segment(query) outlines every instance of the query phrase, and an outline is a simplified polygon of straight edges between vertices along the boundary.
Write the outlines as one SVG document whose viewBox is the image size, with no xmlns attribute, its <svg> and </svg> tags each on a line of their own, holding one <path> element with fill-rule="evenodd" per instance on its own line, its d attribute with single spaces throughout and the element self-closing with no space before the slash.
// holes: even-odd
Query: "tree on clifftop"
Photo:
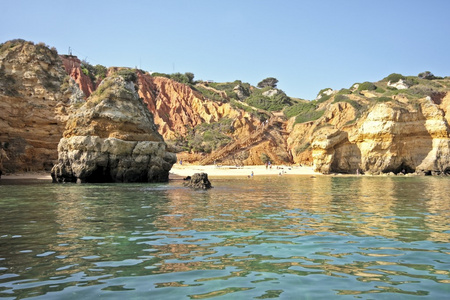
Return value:
<svg viewBox="0 0 450 300">
<path fill-rule="evenodd" d="M 277 79 L 272 77 L 268 77 L 257 84 L 257 87 L 262 88 L 267 87 L 276 88 L 278 81 Z"/>
</svg>

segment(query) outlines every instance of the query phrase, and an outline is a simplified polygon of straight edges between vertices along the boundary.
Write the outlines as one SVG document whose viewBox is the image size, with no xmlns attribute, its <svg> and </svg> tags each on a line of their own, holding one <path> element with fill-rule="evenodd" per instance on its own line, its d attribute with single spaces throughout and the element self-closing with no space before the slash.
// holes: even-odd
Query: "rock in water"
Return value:
<svg viewBox="0 0 450 300">
<path fill-rule="evenodd" d="M 69 116 L 64 134 L 58 145 L 58 162 L 52 169 L 51 174 L 54 182 L 161 182 L 168 181 L 169 172 L 176 159 L 175 154 L 167 151 L 167 146 L 162 137 L 158 132 L 151 114 L 139 98 L 129 73 L 125 76 L 116 75 L 108 77 L 88 99 L 86 103 Z"/>
<path fill-rule="evenodd" d="M 190 179 L 184 183 L 185 186 L 190 187 L 196 189 L 208 189 L 212 188 L 210 181 L 209 182 L 207 173 L 195 173 Z"/>
</svg>

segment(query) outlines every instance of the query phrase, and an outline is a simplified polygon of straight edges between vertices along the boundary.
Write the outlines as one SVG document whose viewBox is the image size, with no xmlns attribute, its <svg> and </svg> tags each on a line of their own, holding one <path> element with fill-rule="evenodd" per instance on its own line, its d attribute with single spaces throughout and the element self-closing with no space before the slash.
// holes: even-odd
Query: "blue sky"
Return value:
<svg viewBox="0 0 450 300">
<path fill-rule="evenodd" d="M 379 80 L 394 72 L 406 75 L 416 75 L 423 71 L 429 71 L 439 76 L 450 76 L 450 0 L 372 0 L 273 1 L 257 0 L 224 1 L 204 0 L 176 1 L 171 0 L 151 1 L 96 1 L 0 0 L 0 42 L 17 38 L 44 43 L 57 49 L 60 54 L 67 54 L 70 46 L 74 54 L 94 65 L 137 67 L 145 70 L 168 73 L 179 72 L 193 72 L 196 79 L 211 80 L 218 82 L 240 80 L 255 85 L 267 76 L 279 79 L 278 87 L 292 97 L 314 99 L 320 89 L 330 87 L 334 89 L 347 88 L 356 82 Z"/>
</svg>

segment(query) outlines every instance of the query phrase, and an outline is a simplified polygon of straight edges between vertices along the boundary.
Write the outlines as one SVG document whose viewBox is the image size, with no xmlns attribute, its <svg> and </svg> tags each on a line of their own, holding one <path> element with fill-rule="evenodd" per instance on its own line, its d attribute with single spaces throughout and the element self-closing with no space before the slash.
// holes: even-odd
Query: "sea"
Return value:
<svg viewBox="0 0 450 300">
<path fill-rule="evenodd" d="M 180 179 L 156 184 L 55 184 L 45 181 L 0 180 L 0 298 L 5 299 L 308 299 L 450 299 L 450 177 L 372 176 L 269 176 L 210 178 L 213 188 L 209 190 L 194 190 L 184 187 Z"/>
</svg>

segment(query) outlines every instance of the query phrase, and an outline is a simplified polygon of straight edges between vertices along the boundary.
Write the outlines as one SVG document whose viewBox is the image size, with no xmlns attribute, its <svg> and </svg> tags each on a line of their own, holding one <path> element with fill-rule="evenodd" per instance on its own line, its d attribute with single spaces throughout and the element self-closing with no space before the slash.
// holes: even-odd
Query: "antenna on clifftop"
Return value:
<svg viewBox="0 0 450 300">
<path fill-rule="evenodd" d="M 69 47 L 69 51 L 68 52 L 71 57 L 72 55 L 72 51 L 70 45 Z"/>
</svg>

